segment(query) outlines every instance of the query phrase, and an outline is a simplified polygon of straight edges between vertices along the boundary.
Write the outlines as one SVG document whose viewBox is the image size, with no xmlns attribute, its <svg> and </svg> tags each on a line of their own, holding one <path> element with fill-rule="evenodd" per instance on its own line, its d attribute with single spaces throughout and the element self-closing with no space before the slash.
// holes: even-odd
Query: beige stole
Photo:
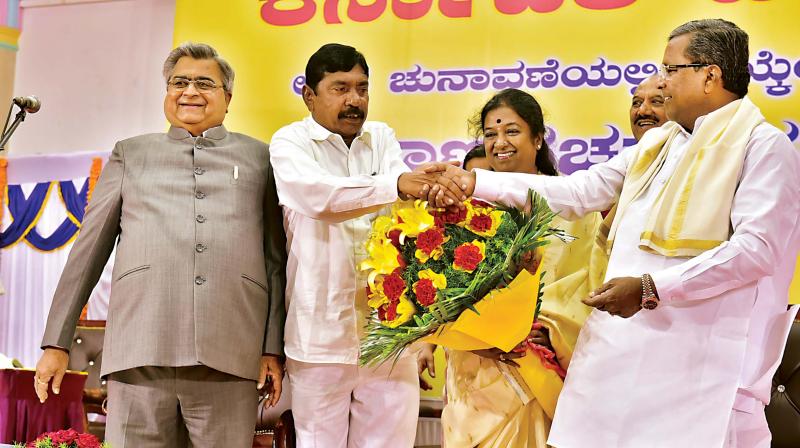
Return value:
<svg viewBox="0 0 800 448">
<path fill-rule="evenodd" d="M 640 239 L 639 249 L 669 257 L 693 257 L 728 240 L 731 234 L 730 216 L 732 203 L 745 158 L 747 145 L 754 128 L 764 121 L 763 115 L 747 96 L 708 114 L 694 133 L 674 172 L 655 199 Z M 661 127 L 650 130 L 643 137 L 627 170 L 622 192 L 617 204 L 607 216 L 599 233 L 599 241 L 607 240 L 605 248 L 609 254 L 619 225 L 628 206 L 646 191 L 665 161 L 675 137 L 680 131 L 680 124 L 669 122 Z"/>
</svg>

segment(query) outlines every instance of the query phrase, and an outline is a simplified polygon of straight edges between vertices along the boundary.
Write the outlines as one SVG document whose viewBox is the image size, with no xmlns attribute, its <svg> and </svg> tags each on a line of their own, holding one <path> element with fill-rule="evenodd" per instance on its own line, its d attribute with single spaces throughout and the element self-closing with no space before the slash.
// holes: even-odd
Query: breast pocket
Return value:
<svg viewBox="0 0 800 448">
<path fill-rule="evenodd" d="M 265 181 L 265 176 L 263 171 L 247 165 L 237 165 L 235 164 L 229 168 L 229 183 L 234 186 L 249 189 L 257 189 L 263 186 Z"/>
<path fill-rule="evenodd" d="M 260 176 L 261 173 L 256 170 L 245 170 L 240 165 L 238 176 L 231 175 L 230 180 L 231 184 L 229 189 L 231 204 L 233 204 L 237 213 L 260 213 L 263 206 L 263 200 L 266 181 L 264 177 Z"/>
<path fill-rule="evenodd" d="M 137 267 L 136 267 L 123 272 L 120 276 L 116 278 L 115 282 L 119 282 L 125 278 L 137 276 L 138 274 L 142 274 L 150 269 L 150 265 L 142 265 Z"/>
</svg>

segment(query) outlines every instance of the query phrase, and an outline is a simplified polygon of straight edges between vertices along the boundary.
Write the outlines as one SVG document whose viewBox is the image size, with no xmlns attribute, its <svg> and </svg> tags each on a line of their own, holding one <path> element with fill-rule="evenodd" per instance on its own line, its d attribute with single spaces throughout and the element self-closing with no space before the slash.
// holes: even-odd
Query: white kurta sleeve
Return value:
<svg viewBox="0 0 800 448">
<path fill-rule="evenodd" d="M 773 274 L 777 265 L 787 258 L 797 256 L 797 227 L 800 222 L 800 155 L 785 135 L 776 132 L 763 139 L 751 139 L 745 160 L 740 183 L 733 200 L 731 215 L 733 234 L 728 241 L 685 262 L 651 274 L 662 304 L 711 298 L 733 289 L 738 288 Z"/>
<path fill-rule="evenodd" d="M 528 189 L 532 189 L 542 196 L 548 201 L 550 208 L 564 218 L 570 220 L 579 218 L 590 212 L 608 210 L 617 200 L 621 191 L 629 161 L 636 146 L 628 149 L 606 162 L 594 165 L 587 170 L 576 172 L 568 176 L 561 177 L 516 173 L 502 173 L 476 169 L 476 184 L 474 196 L 491 201 L 518 207 L 525 206 Z"/>
<path fill-rule="evenodd" d="M 403 173 L 411 171 L 407 164 L 402 160 L 402 150 L 399 142 L 393 129 L 388 129 L 386 133 L 382 133 L 382 138 L 381 145 L 387 149 L 381 162 L 381 173 L 388 173 L 394 176 L 395 184 L 400 175 Z"/>
<path fill-rule="evenodd" d="M 381 171 L 374 175 L 338 176 L 332 174 L 322 167 L 289 133 L 282 130 L 276 133 L 270 145 L 270 159 L 274 172 L 280 202 L 287 207 L 311 218 L 333 222 L 342 222 L 374 211 L 387 204 L 394 202 L 398 197 L 397 184 L 398 178 L 405 170 L 400 154 L 400 148 L 393 132 L 388 136 L 384 136 L 380 144 L 390 144 L 383 158 Z"/>
</svg>

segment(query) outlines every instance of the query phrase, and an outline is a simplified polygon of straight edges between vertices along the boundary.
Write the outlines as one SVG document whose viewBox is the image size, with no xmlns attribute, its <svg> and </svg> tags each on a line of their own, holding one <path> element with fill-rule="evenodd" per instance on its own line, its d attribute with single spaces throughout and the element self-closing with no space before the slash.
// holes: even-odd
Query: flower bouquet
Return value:
<svg viewBox="0 0 800 448">
<path fill-rule="evenodd" d="M 366 245 L 368 257 L 359 267 L 368 271 L 367 301 L 373 311 L 361 343 L 360 365 L 375 365 L 396 358 L 413 342 L 422 340 L 458 350 L 472 350 L 496 347 L 506 351 L 527 349 L 523 344 L 531 330 L 539 325 L 536 319 L 542 298 L 541 261 L 550 236 L 569 242 L 573 238 L 550 224 L 555 216 L 544 199 L 529 190 L 530 209 L 525 211 L 490 204 L 474 199 L 464 201 L 465 209 L 455 212 L 428 209 L 424 201 L 397 202 L 389 215 L 376 218 Z M 528 366 L 510 370 L 498 365 L 526 403 L 532 398 L 547 401 L 530 391 L 547 383 L 560 390 L 559 366 L 552 353 L 539 347 L 530 347 L 537 356 L 518 358 Z M 553 407 L 556 398 L 550 397 Z"/>
<path fill-rule="evenodd" d="M 108 445 L 104 442 L 101 443 L 96 436 L 90 434 L 80 433 L 73 429 L 45 433 L 41 435 L 34 440 L 24 445 L 16 444 L 15 447 L 22 448 L 108 448 Z"/>
</svg>

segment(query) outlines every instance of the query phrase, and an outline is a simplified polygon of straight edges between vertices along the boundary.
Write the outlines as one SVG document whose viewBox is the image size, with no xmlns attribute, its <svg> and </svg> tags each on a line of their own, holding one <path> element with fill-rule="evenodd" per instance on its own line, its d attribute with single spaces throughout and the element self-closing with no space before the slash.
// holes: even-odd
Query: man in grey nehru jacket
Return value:
<svg viewBox="0 0 800 448">
<path fill-rule="evenodd" d="M 283 375 L 283 340 L 286 245 L 267 145 L 244 135 L 230 132 L 222 125 L 232 96 L 233 70 L 210 45 L 187 43 L 171 51 L 165 62 L 166 93 L 163 110 L 171 126 L 168 132 L 135 137 L 117 143 L 96 187 L 80 233 L 71 252 L 54 297 L 42 343 L 44 352 L 36 368 L 36 392 L 43 403 L 52 384 L 52 393 L 59 393 L 77 320 L 116 243 L 117 247 L 101 374 L 108 377 L 107 441 L 114 447 L 251 447 L 258 399 L 257 387 L 269 393 L 270 404 L 278 403 Z"/>
</svg>

